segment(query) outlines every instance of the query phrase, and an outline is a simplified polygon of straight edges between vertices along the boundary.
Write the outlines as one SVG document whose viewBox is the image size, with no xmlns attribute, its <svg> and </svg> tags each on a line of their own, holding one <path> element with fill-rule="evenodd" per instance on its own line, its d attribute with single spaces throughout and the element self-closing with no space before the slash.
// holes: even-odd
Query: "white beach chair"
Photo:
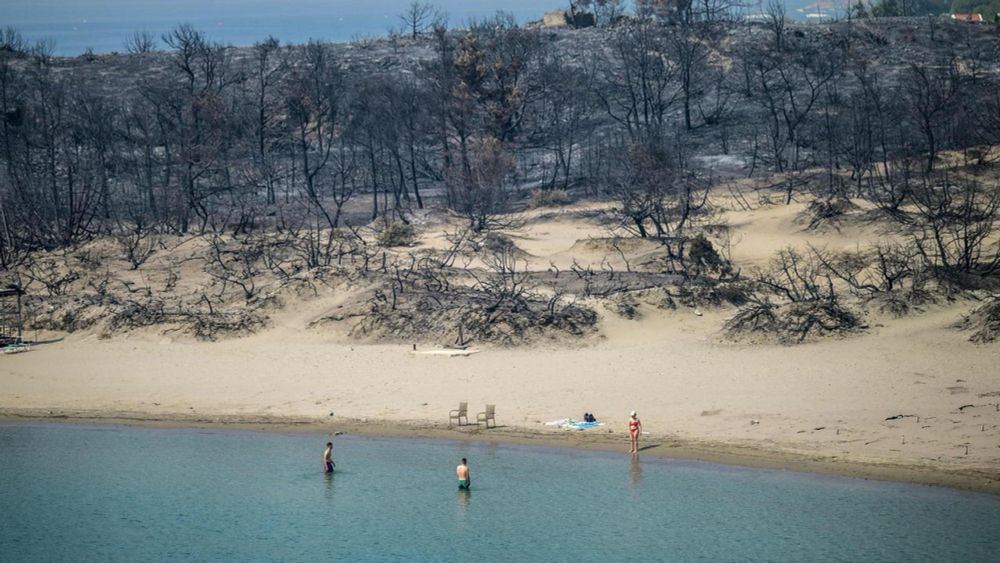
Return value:
<svg viewBox="0 0 1000 563">
<path fill-rule="evenodd" d="M 487 404 L 485 412 L 477 413 L 477 426 L 481 422 L 485 424 L 487 428 L 490 428 L 489 422 L 492 421 L 493 423 L 493 427 L 496 427 L 495 414 L 495 405 L 491 404 Z"/>
<path fill-rule="evenodd" d="M 469 424 L 467 411 L 468 411 L 468 402 L 460 402 L 458 409 L 450 411 L 449 416 L 449 426 L 452 420 L 456 420 L 459 426 L 463 425 L 462 420 L 464 417 L 465 421 L 465 425 Z"/>
</svg>

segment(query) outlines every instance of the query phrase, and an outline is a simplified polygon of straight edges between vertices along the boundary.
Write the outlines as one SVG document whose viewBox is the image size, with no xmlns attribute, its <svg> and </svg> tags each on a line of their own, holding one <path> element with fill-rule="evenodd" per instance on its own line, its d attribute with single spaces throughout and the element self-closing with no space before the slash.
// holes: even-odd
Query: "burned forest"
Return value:
<svg viewBox="0 0 1000 563">
<path fill-rule="evenodd" d="M 0 282 L 24 290 L 26 328 L 62 332 L 93 330 L 103 338 L 141 329 L 210 340 L 256 333 L 296 303 L 323 303 L 295 321 L 309 330 L 334 332 L 348 338 L 456 345 L 578 341 L 599 336 L 602 314 L 635 320 L 646 311 L 722 311 L 718 340 L 792 343 L 866 333 L 874 324 L 956 302 L 955 325 L 980 343 L 996 339 L 1000 279 L 1000 36 L 994 26 L 935 18 L 876 18 L 803 25 L 776 18 L 760 25 L 712 18 L 603 17 L 585 30 L 519 24 L 503 14 L 454 30 L 422 10 L 412 14 L 407 32 L 340 44 L 287 45 L 274 38 L 246 48 L 217 44 L 192 26 L 180 25 L 161 38 L 139 33 L 126 41 L 128 52 L 61 58 L 7 30 L 0 46 Z M 778 247 L 763 260 L 740 258 L 740 214 L 801 207 L 796 228 L 810 243 Z M 556 256 L 528 248 L 559 220 L 589 225 Z M 861 225 L 879 232 L 862 243 L 818 244 L 813 238 Z"/>
</svg>

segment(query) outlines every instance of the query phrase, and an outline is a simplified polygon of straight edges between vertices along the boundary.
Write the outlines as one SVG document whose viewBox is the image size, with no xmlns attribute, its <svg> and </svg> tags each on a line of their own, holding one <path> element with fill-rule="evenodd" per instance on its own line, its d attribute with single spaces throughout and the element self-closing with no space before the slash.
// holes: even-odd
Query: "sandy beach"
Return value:
<svg viewBox="0 0 1000 563">
<path fill-rule="evenodd" d="M 1000 493 L 1000 347 L 974 344 L 952 326 L 974 303 L 944 300 L 906 318 L 868 315 L 866 334 L 788 346 L 770 343 L 735 343 L 720 337 L 720 328 L 734 307 L 664 309 L 640 303 L 638 317 L 626 318 L 595 302 L 600 319 L 594 336 L 509 348 L 474 345 L 460 356 L 435 343 L 370 343 L 348 337 L 351 320 L 316 325 L 317 319 L 329 319 L 357 294 L 332 291 L 293 300 L 272 313 L 269 327 L 254 335 L 204 343 L 156 328 L 108 337 L 98 329 L 63 335 L 61 341 L 36 346 L 31 352 L 0 357 L 0 414 L 16 418 L 72 418 L 189 425 L 215 422 L 270 427 L 292 426 L 378 434 L 424 435 L 627 450 L 627 414 L 637 409 L 646 431 L 644 454 L 677 456 L 932 483 Z M 803 204 L 727 213 L 733 232 L 732 260 L 745 268 L 761 263 L 783 246 L 823 245 L 835 249 L 854 248 L 882 235 L 878 224 L 846 225 L 824 232 L 806 231 L 797 221 Z M 541 212 L 521 230 L 511 233 L 534 270 L 615 259 L 592 241 L 605 231 L 582 213 L 583 204 L 552 215 Z M 499 428 L 494 430 L 447 430 L 448 412 L 468 400 L 471 420 L 489 403 L 496 405 Z M 545 426 L 546 421 L 583 417 L 584 412 L 593 412 L 606 426 L 582 432 Z M 425 247 L 438 245 L 442 235 L 429 228 L 419 243 Z"/>
<path fill-rule="evenodd" d="M 616 330 L 594 345 L 572 349 L 487 349 L 465 357 L 414 354 L 411 347 L 400 345 L 350 345 L 309 334 L 282 337 L 281 330 L 221 343 L 183 343 L 134 338 L 109 341 L 76 336 L 1 360 L 0 413 L 10 417 L 65 417 L 96 421 L 166 422 L 183 425 L 215 423 L 271 427 L 494 440 L 627 450 L 626 421 L 628 411 L 636 408 L 649 435 L 643 437 L 644 453 L 842 473 L 1000 492 L 1000 385 L 997 380 L 998 350 L 966 343 L 960 334 L 944 329 L 952 315 L 931 313 L 914 322 L 860 338 L 789 347 L 721 345 L 700 336 L 713 320 L 688 313 L 686 317 L 643 321 L 627 328 L 633 335 L 616 337 Z M 487 402 L 497 404 L 498 430 L 446 430 L 448 411 L 466 399 L 473 417 Z M 583 431 L 555 430 L 543 423 L 562 418 L 582 418 L 583 412 L 594 412 L 607 426 Z"/>
</svg>

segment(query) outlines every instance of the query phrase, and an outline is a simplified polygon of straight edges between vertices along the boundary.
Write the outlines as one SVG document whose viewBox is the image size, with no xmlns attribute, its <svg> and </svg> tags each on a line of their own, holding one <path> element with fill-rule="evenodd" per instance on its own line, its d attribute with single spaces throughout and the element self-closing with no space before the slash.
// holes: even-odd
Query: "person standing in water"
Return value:
<svg viewBox="0 0 1000 563">
<path fill-rule="evenodd" d="M 326 447 L 323 453 L 323 460 L 324 472 L 328 474 L 333 473 L 334 469 L 334 463 L 332 459 L 332 449 L 333 445 L 332 442 L 327 442 Z"/>
<path fill-rule="evenodd" d="M 324 473 L 328 474 L 333 473 L 335 465 L 332 459 L 332 451 L 333 445 L 332 441 L 327 441 L 323 456 L 323 461 Z M 331 438 L 342 435 L 344 432 L 331 433 Z"/>
<path fill-rule="evenodd" d="M 471 482 L 470 474 L 466 458 L 462 458 L 460 463 L 456 468 L 456 476 L 458 480 L 458 486 L 459 490 L 470 490 Z"/>
<path fill-rule="evenodd" d="M 631 444 L 630 453 L 638 453 L 638 439 L 642 429 L 641 421 L 638 419 L 636 411 L 632 410 L 630 416 L 628 423 L 629 425 L 630 442 Z"/>
</svg>

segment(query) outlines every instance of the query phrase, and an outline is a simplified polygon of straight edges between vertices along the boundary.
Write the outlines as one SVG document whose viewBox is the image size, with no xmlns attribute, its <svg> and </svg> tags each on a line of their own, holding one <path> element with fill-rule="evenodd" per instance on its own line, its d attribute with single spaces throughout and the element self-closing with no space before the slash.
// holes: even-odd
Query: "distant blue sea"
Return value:
<svg viewBox="0 0 1000 563">
<path fill-rule="evenodd" d="M 398 16 L 412 0 L 0 0 L 0 26 L 14 26 L 30 40 L 49 39 L 54 41 L 56 54 L 71 56 L 81 54 L 89 48 L 98 53 L 124 50 L 125 37 L 137 30 L 146 30 L 159 36 L 180 23 L 190 23 L 217 41 L 244 47 L 272 35 L 285 43 L 303 43 L 311 38 L 334 41 L 346 41 L 356 37 L 386 35 L 388 28 L 400 26 Z M 423 0 L 447 13 L 450 26 L 462 26 L 470 20 L 493 15 L 499 9 L 512 13 L 521 22 L 540 19 L 545 11 L 568 6 L 567 0 Z"/>
<path fill-rule="evenodd" d="M 338 471 L 330 477 L 320 472 L 324 435 L 0 423 L 0 561 L 504 561 L 805 561 L 995 562 L 1000 551 L 1000 497 L 927 487 L 649 458 L 634 463 L 627 455 L 485 444 L 337 437 L 334 453 Z M 457 492 L 453 471 L 459 457 L 469 458 L 473 484 L 471 493 Z"/>
</svg>

